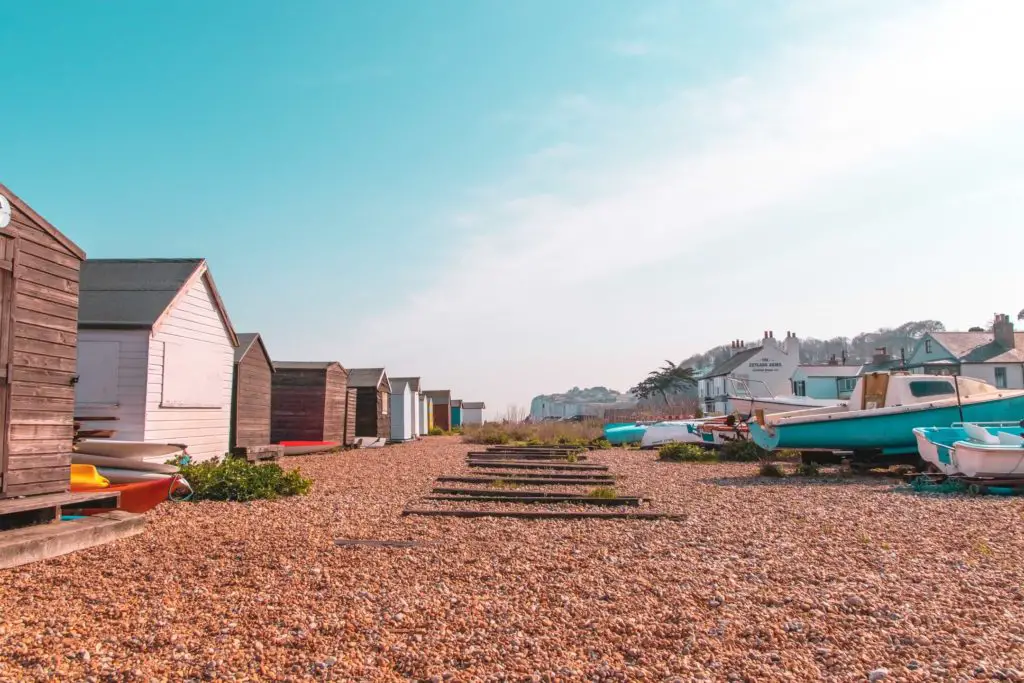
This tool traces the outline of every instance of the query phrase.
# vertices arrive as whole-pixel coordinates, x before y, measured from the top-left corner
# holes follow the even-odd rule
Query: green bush
[[[733,440],[725,442],[720,451],[720,458],[722,461],[737,462],[756,462],[765,459],[767,452],[757,446],[754,442],[746,440]]]
[[[786,476],[785,472],[779,464],[766,462],[762,464],[759,470],[759,476],[777,478],[783,478]]]
[[[266,499],[306,494],[312,485],[312,480],[303,477],[298,470],[285,471],[276,463],[252,464],[241,458],[216,459],[182,465],[180,471],[190,484],[194,492],[191,500],[243,501]]]
[[[428,432],[428,436],[440,436],[444,435],[444,430],[441,428],[436,426],[431,428]]]
[[[605,450],[613,448],[611,444],[605,437],[600,437],[591,441],[589,444],[589,448],[597,450]]]
[[[794,474],[798,476],[813,477],[819,476],[820,472],[818,465],[813,462],[801,462],[797,467]]]
[[[660,447],[659,452],[658,459],[662,461],[677,462],[712,462],[718,459],[717,454],[696,444],[688,443],[673,443]]]

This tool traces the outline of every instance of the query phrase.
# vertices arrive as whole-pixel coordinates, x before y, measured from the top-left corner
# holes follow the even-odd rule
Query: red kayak
[[[284,446],[284,455],[290,456],[316,453],[337,448],[341,445],[340,442],[326,441],[281,441],[278,445]]]
[[[180,476],[175,475],[164,478],[123,484],[115,484],[103,488],[74,485],[70,488],[74,492],[99,491],[106,492],[120,491],[120,500],[118,509],[134,513],[143,513],[152,509],[161,503],[174,497],[179,498],[191,493],[191,489]],[[102,509],[91,509],[83,512],[102,512]]]

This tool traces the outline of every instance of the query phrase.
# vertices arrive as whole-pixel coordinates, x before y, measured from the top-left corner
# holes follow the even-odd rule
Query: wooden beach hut
[[[356,438],[389,440],[391,436],[390,396],[392,388],[384,368],[362,368],[360,369],[351,369],[349,373],[349,387],[356,389],[355,434]]]
[[[256,449],[271,444],[271,398],[274,369],[272,360],[259,333],[238,333],[239,346],[235,349],[232,399],[231,448]]]
[[[430,398],[433,404],[431,413],[433,417],[433,423],[432,427],[436,427],[446,431],[450,431],[452,427],[451,414],[451,390],[431,390],[423,393]]]
[[[90,508],[116,506],[118,493],[74,493],[70,491],[70,464],[74,431],[74,411],[80,271],[85,252],[0,183],[0,532],[0,554],[0,568],[10,567],[88,547],[142,531],[143,517],[126,513],[103,514],[87,520],[60,522],[61,512],[88,503]],[[18,528],[47,522],[57,522],[33,529]]]
[[[235,349],[239,342],[204,258],[179,259],[86,259],[81,270],[78,360],[79,379],[75,389],[76,412],[90,430],[111,429],[116,440],[185,444],[192,459],[201,460],[222,456],[229,450]]]
[[[303,441],[328,441],[342,443],[352,443],[346,437],[346,411],[352,407],[348,405],[348,373],[342,365],[335,361],[323,362],[275,362],[272,383],[271,408],[271,439],[274,444],[284,440]]]

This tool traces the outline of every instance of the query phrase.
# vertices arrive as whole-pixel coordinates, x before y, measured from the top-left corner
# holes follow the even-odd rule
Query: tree
[[[666,360],[664,366],[650,372],[646,378],[630,389],[630,393],[640,399],[646,399],[656,394],[660,394],[664,399],[666,406],[672,405],[667,394],[680,392],[696,385],[697,381],[695,377],[693,368],[689,367]]]

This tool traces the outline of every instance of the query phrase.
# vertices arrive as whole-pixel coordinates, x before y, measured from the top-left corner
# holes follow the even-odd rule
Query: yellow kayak
[[[72,487],[106,488],[111,484],[108,479],[100,475],[95,466],[87,464],[71,464],[71,483]]]

